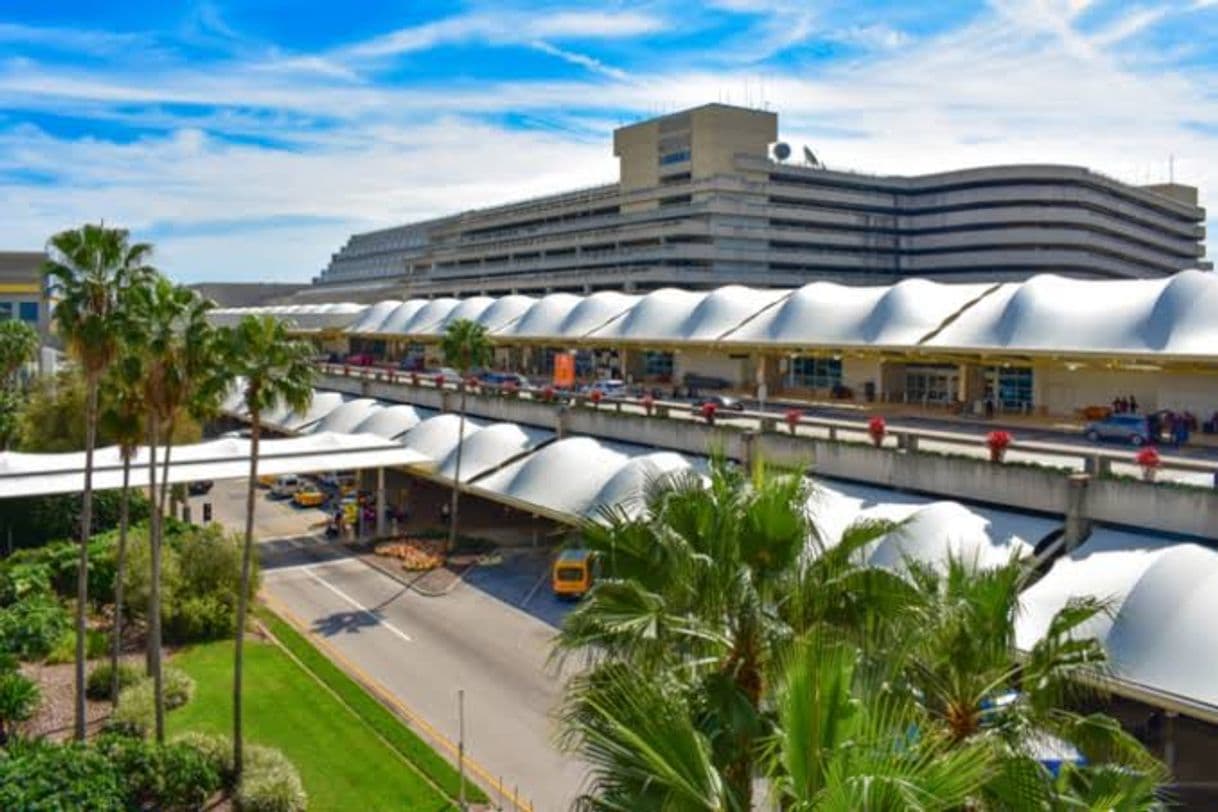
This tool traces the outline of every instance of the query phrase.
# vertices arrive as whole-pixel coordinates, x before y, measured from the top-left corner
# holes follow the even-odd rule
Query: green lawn
[[[452,804],[423,779],[397,751],[380,739],[363,719],[338,700],[275,645],[251,639],[246,643],[245,704],[246,741],[277,747],[296,765],[309,796],[311,810],[451,810]],[[173,664],[189,673],[198,685],[192,701],[166,717],[170,734],[188,730],[231,734],[232,642],[223,641],[189,648],[173,657]]]

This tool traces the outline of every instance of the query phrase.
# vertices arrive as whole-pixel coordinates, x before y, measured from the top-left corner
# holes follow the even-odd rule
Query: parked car
[[[361,367],[371,367],[374,363],[374,359],[370,354],[364,353],[354,353],[347,356],[345,363],[350,366]]]
[[[478,377],[482,383],[487,385],[501,387],[509,384],[513,384],[519,388],[526,388],[530,386],[529,380],[521,374],[511,372],[487,371],[480,374]]]
[[[291,474],[278,476],[273,485],[271,485],[270,493],[273,498],[277,498],[284,499],[292,497],[301,487],[304,484],[298,476]]]
[[[297,489],[293,496],[293,501],[297,506],[304,507],[318,507],[326,503],[329,497],[320,487],[314,484],[307,484]]]
[[[408,372],[421,372],[424,368],[424,360],[422,356],[416,355],[412,355],[401,359],[398,364],[398,370]]]
[[[220,435],[220,438],[225,439],[249,439],[251,436],[251,431],[248,429],[240,429],[238,430],[228,431]]]
[[[1146,416],[1134,414],[1113,414],[1103,420],[1095,421],[1087,425],[1085,432],[1086,438],[1094,443],[1103,440],[1113,440],[1130,443],[1135,446],[1140,446],[1146,443],[1151,437],[1151,431]]]
[[[730,388],[731,384],[728,380],[723,378],[692,373],[686,373],[683,378],[683,382],[686,388],[690,390],[699,390],[703,389],[714,390],[718,390]]]
[[[455,382],[461,380],[462,376],[460,372],[455,369],[448,367],[442,367],[432,371],[430,374],[434,376],[442,376],[446,382]]]
[[[693,401],[692,406],[692,412],[696,414],[701,412],[703,407],[708,404],[713,404],[718,411],[744,411],[744,403],[735,397],[715,395],[701,397]]]
[[[585,394],[590,394],[594,391],[599,391],[603,397],[611,397],[618,398],[627,396],[627,389],[625,381],[618,379],[603,379],[584,386],[581,391]]]
[[[199,480],[188,483],[187,488],[188,494],[192,496],[200,495],[204,495],[210,492],[214,486],[214,482],[210,480]]]

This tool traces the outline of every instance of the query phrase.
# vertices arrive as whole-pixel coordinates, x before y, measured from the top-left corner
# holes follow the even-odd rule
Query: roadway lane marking
[[[392,624],[382,618],[364,605],[318,575],[313,570],[312,566],[300,569],[307,575],[373,620],[380,626],[393,633],[406,642],[412,642],[410,636]]]

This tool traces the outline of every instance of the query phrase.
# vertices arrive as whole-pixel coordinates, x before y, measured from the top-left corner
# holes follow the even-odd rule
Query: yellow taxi
[[[317,485],[312,484],[303,486],[297,490],[292,499],[296,505],[302,507],[321,507],[327,500],[327,496]]]
[[[269,488],[273,486],[278,478],[279,475],[269,474],[258,475],[257,481],[259,486],[266,488]]]

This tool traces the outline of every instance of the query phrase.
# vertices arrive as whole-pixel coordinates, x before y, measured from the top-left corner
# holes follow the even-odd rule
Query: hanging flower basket
[[[793,408],[786,411],[784,418],[792,435],[796,433],[797,428],[801,421],[803,416],[802,410]]]
[[[599,389],[593,389],[589,394],[589,400],[594,408],[597,408],[603,397],[603,392]]]
[[[654,406],[654,398],[649,392],[641,397],[641,402],[647,416],[651,416],[653,414]]]
[[[887,433],[886,422],[882,416],[873,416],[868,422],[867,431],[875,447],[880,448]]]
[[[1157,450],[1153,447],[1147,447],[1138,452],[1135,458],[1136,463],[1141,467],[1144,481],[1149,482],[1155,482],[1157,471],[1162,465],[1162,460]]]
[[[434,384],[437,389],[440,389],[444,387],[445,380],[445,376],[442,374],[437,374],[434,378]]]
[[[708,424],[713,425],[716,413],[718,408],[716,403],[708,402],[701,405],[701,414]]]
[[[1009,432],[1001,430],[996,430],[988,433],[986,440],[986,444],[989,450],[990,458],[992,462],[1001,462],[1004,460],[1006,451],[1013,441],[1013,437]]]
[[[550,403],[555,399],[555,389],[551,386],[547,386],[542,389],[540,394],[543,402]]]

